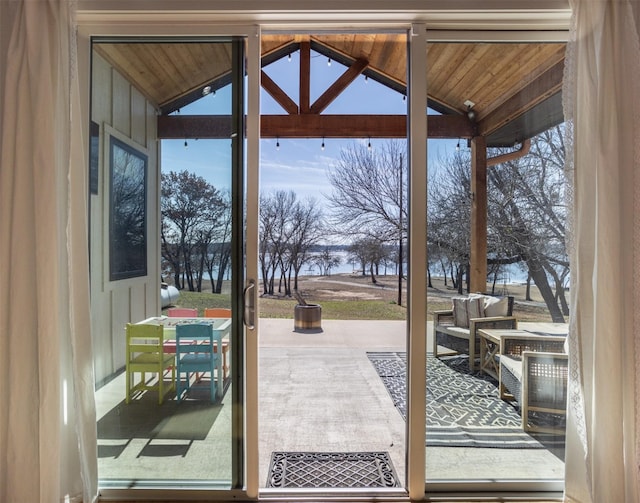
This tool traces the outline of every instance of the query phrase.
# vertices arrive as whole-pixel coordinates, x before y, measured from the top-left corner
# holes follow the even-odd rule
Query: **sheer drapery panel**
[[[4,348],[0,355],[0,391],[5,406],[0,409],[0,501],[20,502],[93,501],[97,490],[95,420],[89,315],[85,154],[75,62],[75,4],[68,0],[14,0],[0,3],[0,61],[2,68],[0,120],[0,276],[4,284],[0,291],[0,329]]]
[[[638,187],[640,116],[640,52],[637,27],[631,3],[626,0],[572,0],[572,30],[566,56],[564,89],[565,118],[568,122],[567,162],[573,205],[570,246],[571,268],[570,372],[565,487],[565,500],[581,502],[635,502],[639,499],[638,482],[637,418],[639,349],[636,335],[640,326],[640,192]]]

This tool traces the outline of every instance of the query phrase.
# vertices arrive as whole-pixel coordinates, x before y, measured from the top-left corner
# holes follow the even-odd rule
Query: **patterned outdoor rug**
[[[384,487],[400,487],[389,454],[385,452],[273,452],[267,479],[267,487],[286,488],[361,488]]]
[[[470,373],[466,356],[441,360],[428,355],[427,360],[427,377],[426,446],[464,447],[525,448],[563,449],[564,435],[529,435],[522,430],[519,412],[513,405],[499,398],[496,380],[484,374]],[[368,356],[382,380],[395,406],[406,421],[406,352],[369,352]]]

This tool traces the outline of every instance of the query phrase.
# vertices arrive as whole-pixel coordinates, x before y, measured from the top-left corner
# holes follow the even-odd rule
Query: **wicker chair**
[[[500,356],[500,398],[507,400],[515,400],[520,405],[523,431],[546,433],[564,433],[564,428],[551,425],[536,424],[531,417],[531,412],[539,412],[558,415],[566,415],[568,367],[568,358],[564,350],[565,336],[555,336],[533,335],[527,336],[502,336]]]
[[[507,315],[481,318],[473,318],[469,320],[469,328],[459,327],[455,325],[453,310],[439,310],[433,312],[433,354],[438,357],[438,346],[448,348],[457,353],[468,354],[470,370],[475,370],[480,348],[478,330],[483,329],[518,329],[517,319],[513,315],[514,296],[508,296],[508,308]]]

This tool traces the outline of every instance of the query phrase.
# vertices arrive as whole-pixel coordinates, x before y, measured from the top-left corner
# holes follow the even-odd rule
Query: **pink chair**
[[[176,307],[167,309],[167,315],[170,317],[178,317],[182,318],[193,317],[198,317],[198,310],[195,308],[181,308]],[[165,353],[176,353],[176,340],[166,340],[163,345],[163,349]]]
[[[175,307],[168,309],[167,314],[170,317],[198,317],[198,310],[195,308],[179,308]]]

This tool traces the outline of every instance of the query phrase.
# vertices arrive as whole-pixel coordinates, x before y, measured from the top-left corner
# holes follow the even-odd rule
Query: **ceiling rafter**
[[[261,86],[288,114],[299,114],[299,106],[288,96],[284,90],[263,71],[261,73]]]
[[[311,107],[310,113],[319,114],[327,108],[368,66],[368,61],[364,59],[357,59],[324,93],[317,99]]]

